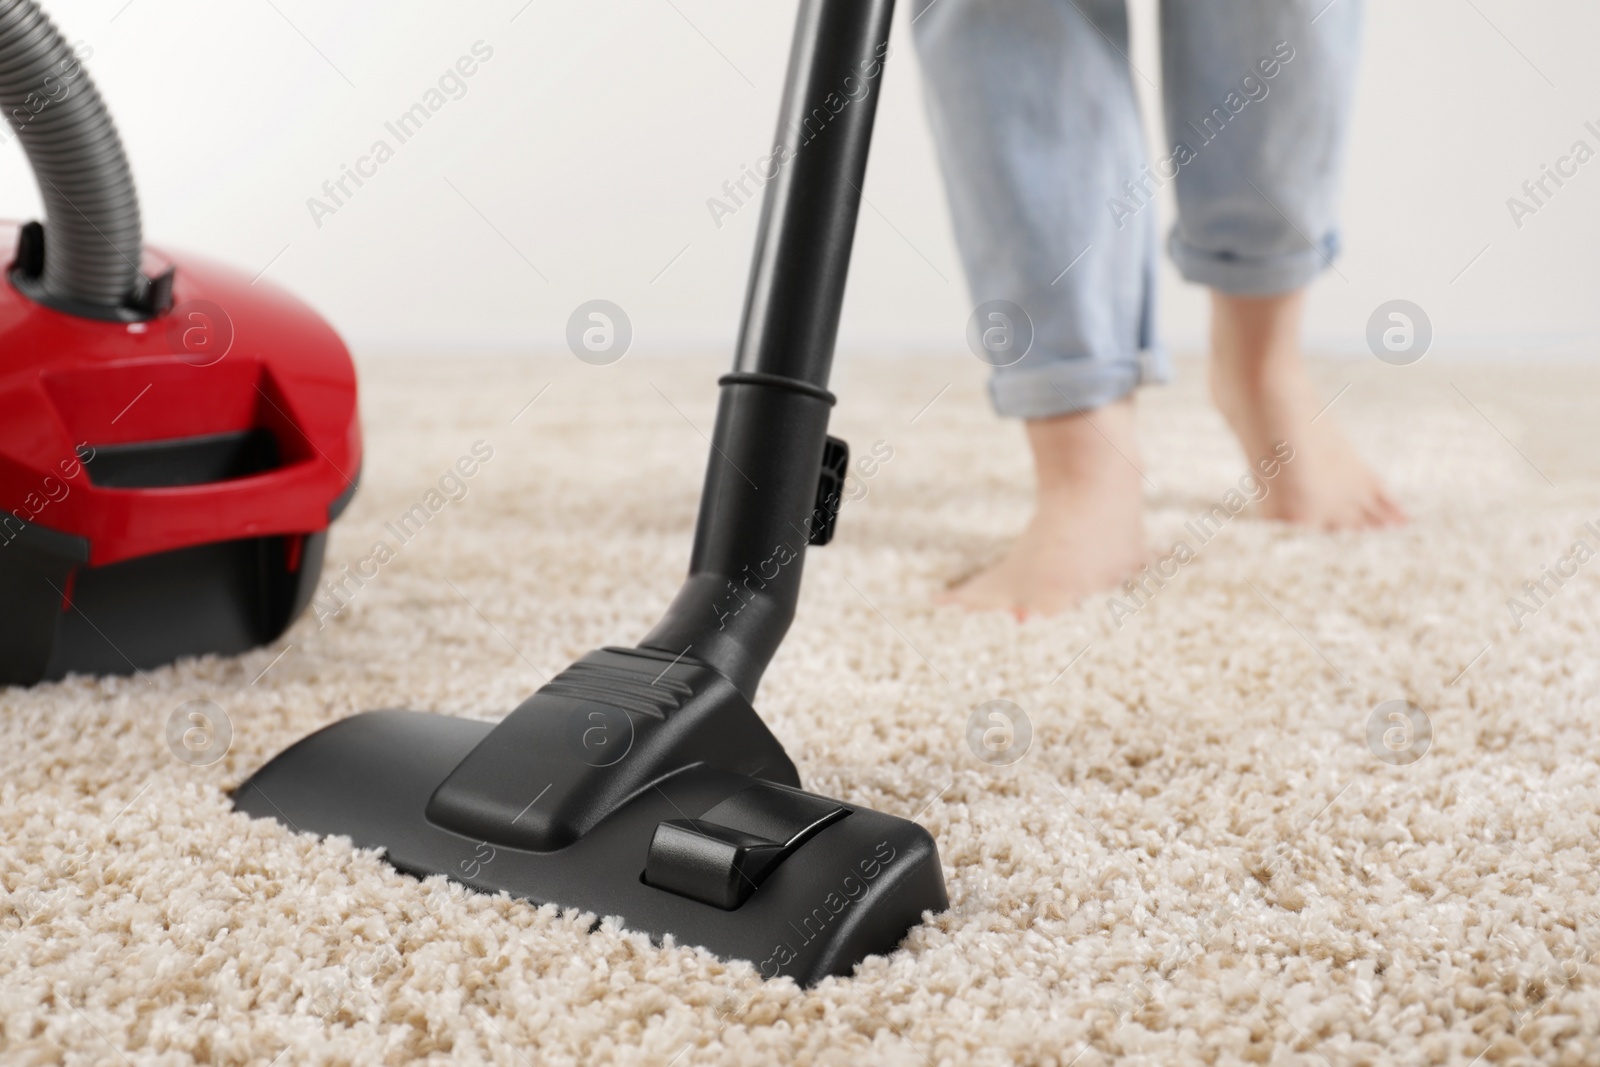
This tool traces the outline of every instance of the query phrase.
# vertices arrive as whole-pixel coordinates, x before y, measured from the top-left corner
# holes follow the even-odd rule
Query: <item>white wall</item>
[[[787,0],[506,0],[453,4],[392,0],[381,5],[297,0],[48,0],[66,34],[93,47],[89,67],[113,107],[134,161],[151,239],[261,270],[313,301],[360,351],[562,350],[566,317],[580,301],[604,296],[631,314],[637,354],[731,343],[758,211],[750,207],[716,228],[704,202],[769,144],[795,4]],[[1408,297],[1429,311],[1444,347],[1521,347],[1593,352],[1600,325],[1594,286],[1600,235],[1600,160],[1591,163],[1518,231],[1504,201],[1581,137],[1600,149],[1584,120],[1600,121],[1600,69],[1589,54],[1600,35],[1600,9],[1581,0],[1374,0],[1348,189],[1346,258],[1315,289],[1312,335],[1325,348],[1358,351],[1368,314],[1384,299]],[[900,5],[841,338],[842,351],[960,349],[968,305],[923,115],[906,3]],[[334,215],[315,225],[306,201],[370,146],[442,73],[481,39],[494,53],[451,101]],[[1169,341],[1190,346],[1204,336],[1203,299],[1169,272],[1162,322]],[[19,148],[0,148],[0,216],[34,216],[40,209]],[[1135,64],[1155,78],[1154,0],[1135,0]]]

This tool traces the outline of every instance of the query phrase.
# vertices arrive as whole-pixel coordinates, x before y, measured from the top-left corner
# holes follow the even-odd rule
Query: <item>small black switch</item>
[[[848,814],[848,810],[833,801],[770,784],[757,783],[722,801],[697,819],[670,820],[659,823],[649,848],[644,879],[646,883],[728,910],[736,909],[790,853],[827,825]]]
[[[659,823],[651,844],[646,867],[646,881],[651,885],[685,895],[730,911],[741,903],[781,857],[782,845],[700,820],[672,820]]]
[[[846,814],[846,809],[834,801],[795,790],[765,783],[756,783],[723,801],[699,817],[704,821],[720,825],[794,848],[828,823]]]

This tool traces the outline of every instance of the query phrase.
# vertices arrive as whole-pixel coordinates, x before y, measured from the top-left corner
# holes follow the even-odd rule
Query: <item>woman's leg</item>
[[[1127,17],[1124,0],[924,0],[913,7],[913,27],[925,79],[929,112],[973,303],[1001,300],[1020,307],[1031,325],[1032,345],[1014,364],[1009,352],[992,359],[991,397],[998,414],[1025,420],[1036,469],[1037,511],[1004,560],[958,586],[949,598],[972,607],[1053,612],[1114,584],[1145,560],[1140,476],[1133,432],[1131,393],[1140,383],[1167,377],[1166,362],[1153,340],[1154,208],[1139,191],[1150,186],[1137,107],[1127,62]]]
[[[1213,289],[1210,379],[1212,396],[1252,463],[1271,454],[1280,441],[1293,448],[1293,459],[1281,465],[1259,507],[1262,516],[1327,529],[1363,528],[1404,523],[1406,516],[1370,467],[1361,459],[1311,385],[1301,356],[1300,341],[1304,288],[1273,296],[1237,296]]]
[[[1272,481],[1261,511],[1270,517],[1330,528],[1365,527],[1401,521],[1405,517],[1323,408],[1306,373],[1300,345],[1304,287],[1338,254],[1337,202],[1362,19],[1362,0],[1340,0],[1325,7],[1291,0],[1164,0],[1161,19],[1166,122],[1172,155],[1156,164],[1175,178],[1179,216],[1170,238],[1172,256],[1185,277],[1213,288],[1210,379],[1213,395],[1252,464],[1286,441],[1295,454]]]

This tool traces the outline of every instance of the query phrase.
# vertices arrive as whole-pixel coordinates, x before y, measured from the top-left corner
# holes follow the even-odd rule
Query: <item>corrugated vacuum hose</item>
[[[108,308],[121,307],[142,291],[140,212],[130,168],[111,115],[73,48],[33,0],[0,0],[0,108],[21,142],[37,180],[45,208],[49,239],[44,255],[40,292],[44,299]]]

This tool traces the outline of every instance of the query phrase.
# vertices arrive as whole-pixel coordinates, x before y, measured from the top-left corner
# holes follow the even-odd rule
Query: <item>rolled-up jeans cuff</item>
[[[1197,248],[1183,241],[1175,229],[1169,237],[1169,252],[1179,272],[1186,280],[1235,295],[1272,295],[1302,288],[1310,282],[1338,256],[1340,244],[1338,231],[1330,231],[1315,245],[1290,253],[1267,257],[1244,257]]]
[[[1112,362],[1084,359],[1057,360],[997,371],[990,379],[989,390],[994,409],[1002,418],[1041,419],[1086,412],[1121,399],[1141,385],[1166,383],[1172,375],[1170,355],[1163,346],[1157,345],[1138,353],[1135,358]]]

